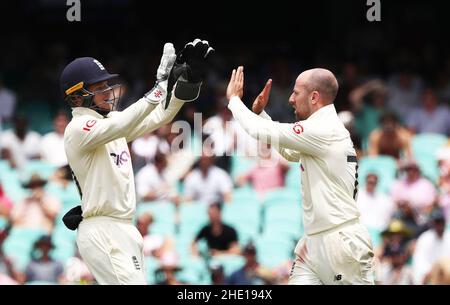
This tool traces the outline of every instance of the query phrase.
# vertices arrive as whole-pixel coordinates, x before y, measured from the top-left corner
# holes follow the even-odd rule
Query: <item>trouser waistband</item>
[[[84,218],[81,223],[82,224],[94,223],[107,222],[116,222],[128,224],[132,224],[132,219],[125,219],[107,216],[89,216],[91,217]]]
[[[316,236],[331,233],[339,230],[343,228],[354,224],[358,224],[359,222],[359,218],[355,218],[355,219],[350,220],[333,227],[329,229],[315,233],[311,234],[307,234],[307,236]]]

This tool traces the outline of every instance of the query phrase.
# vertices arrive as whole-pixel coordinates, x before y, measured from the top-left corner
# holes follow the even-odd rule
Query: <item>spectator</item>
[[[66,189],[72,182],[73,184],[73,179],[70,167],[68,164],[65,165],[58,168],[57,169],[49,179],[51,183],[55,184],[56,185],[62,189]]]
[[[397,219],[393,219],[390,223],[386,230],[382,231],[381,235],[383,239],[382,244],[377,252],[377,257],[381,258],[382,261],[385,258],[387,253],[384,251],[391,249],[405,249],[409,255],[411,245],[415,237],[413,231],[401,220]]]
[[[403,68],[401,72],[396,75],[393,75],[388,81],[388,97],[387,104],[388,108],[404,120],[408,118],[412,110],[420,104],[420,94],[423,87],[423,83],[421,79],[413,74],[408,68]]]
[[[448,105],[439,105],[435,91],[433,89],[429,88],[422,93],[422,107],[415,109],[411,114],[408,121],[408,126],[413,133],[433,133],[449,135],[450,133],[450,111]]]
[[[173,185],[168,180],[166,176],[167,160],[166,155],[161,152],[157,152],[154,158],[154,165],[150,163],[143,167],[136,175],[136,188],[139,200],[144,201],[168,200],[178,202],[178,195]]]
[[[260,265],[257,260],[257,254],[255,246],[251,242],[244,247],[243,254],[245,258],[245,263],[243,267],[239,269],[232,273],[226,281],[227,285],[256,285],[273,284],[275,279],[275,274],[270,270]]]
[[[415,282],[419,284],[426,282],[430,275],[430,272],[434,263],[440,259],[450,255],[450,231],[446,231],[445,228],[446,221],[443,212],[439,209],[435,209],[431,214],[430,218],[431,228],[425,232],[418,238],[413,256],[413,267]]]
[[[339,85],[339,92],[334,103],[336,108],[336,112],[346,111],[350,111],[352,108],[350,96],[351,92],[360,85],[361,81],[361,75],[360,77],[358,66],[353,62],[345,62],[342,68],[342,74],[338,77]]]
[[[413,275],[411,267],[406,264],[407,262],[408,256],[405,250],[400,246],[394,247],[388,247],[384,252],[385,257],[382,263],[381,262],[379,277],[377,282],[382,285],[413,285],[414,283]]]
[[[338,113],[338,116],[344,125],[347,130],[349,131],[353,146],[355,148],[358,159],[359,158],[363,155],[363,151],[362,140],[355,128],[355,122],[354,115],[349,111],[342,111]]]
[[[64,273],[63,280],[64,284],[75,285],[91,285],[96,283],[95,279],[89,270],[87,266],[81,258],[78,249],[76,249],[76,255],[68,259],[64,267]]]
[[[355,115],[354,126],[355,131],[361,138],[363,149],[366,150],[367,143],[371,132],[379,127],[380,119],[386,110],[385,108],[387,95],[387,89],[383,81],[378,79],[374,79],[354,89],[349,95],[352,105],[352,109]]]
[[[167,137],[168,142],[170,146],[170,154],[166,155],[167,161],[167,167],[165,171],[165,175],[168,182],[174,185],[178,182],[185,179],[186,175],[188,174],[192,167],[195,163],[198,157],[195,155],[191,146],[187,144],[190,138],[182,138],[182,134],[174,133],[170,133]],[[179,141],[181,139],[184,141]]]
[[[68,164],[66,155],[64,147],[64,142],[63,138],[65,129],[68,123],[68,118],[65,112],[61,111],[55,116],[53,123],[54,125],[54,131],[46,134],[42,137],[41,144],[41,154],[42,160],[56,166],[60,167]]]
[[[424,281],[424,284],[439,285],[450,285],[450,256],[447,256],[447,257],[440,259],[435,263],[434,263],[428,276]]]
[[[389,224],[391,218],[395,210],[395,205],[389,197],[382,193],[376,191],[378,180],[378,176],[373,173],[369,173],[366,177],[366,183],[365,188],[359,191],[357,201],[361,214],[360,219],[362,224],[366,225],[367,227],[379,230],[384,230]]]
[[[213,285],[225,285],[225,278],[224,269],[222,265],[212,265],[211,267],[210,265],[211,283]]]
[[[14,206],[11,213],[11,217],[14,227],[38,229],[47,231],[49,234],[53,230],[55,219],[61,208],[59,200],[47,194],[43,186],[48,182],[36,174],[33,174],[28,182],[23,187],[30,189],[31,193],[30,196],[19,202]]]
[[[181,285],[185,284],[185,283],[177,279],[176,274],[183,269],[178,265],[178,259],[177,255],[173,252],[165,254],[160,261],[160,267],[155,271],[155,275],[157,279],[157,285]]]
[[[260,158],[255,166],[246,173],[236,178],[236,183],[238,187],[243,187],[246,183],[250,183],[253,189],[262,197],[264,196],[266,192],[279,188],[281,188],[285,186],[286,175],[290,168],[288,163],[274,150],[268,145],[263,143],[259,143],[260,151]]]
[[[434,201],[436,200],[437,193],[433,184],[425,178],[421,176],[421,172],[417,163],[413,160],[404,160],[400,165],[400,172],[405,174],[404,178],[394,182],[391,188],[391,196],[394,202],[405,201],[409,202],[419,218],[417,219],[420,224],[424,223],[433,206]]]
[[[13,117],[16,105],[16,94],[12,91],[5,87],[4,84],[3,80],[0,76],[0,132],[1,130],[2,123],[7,122]]]
[[[170,239],[158,234],[151,233],[150,230],[152,223],[154,222],[153,215],[149,213],[144,213],[138,217],[137,222],[137,228],[143,238],[143,250],[145,256],[153,256],[157,258],[160,258],[166,253],[174,251],[173,240]]]
[[[369,144],[368,149],[371,156],[385,155],[390,156],[398,160],[402,158],[412,158],[411,143],[411,136],[408,130],[400,125],[395,115],[387,113],[380,118],[381,128],[372,131],[369,136]]]
[[[202,202],[206,204],[213,202],[219,201],[223,198],[225,202],[231,201],[231,194],[233,185],[231,177],[223,170],[214,165],[214,160],[215,158],[210,151],[204,150],[199,162],[198,168],[193,170],[190,174],[188,174],[185,180],[184,195],[186,201],[191,201],[193,200]]]
[[[161,152],[165,154],[170,154],[170,148],[169,144],[166,139],[166,137],[170,131],[170,127],[171,126],[167,125],[162,127],[156,131],[152,133],[147,134],[133,141],[131,145],[131,150],[135,157],[137,163],[143,164],[137,168],[141,168],[144,164],[149,164],[153,163],[157,152]]]
[[[54,246],[51,240],[51,236],[44,235],[39,239],[35,242],[32,253],[32,261],[27,265],[25,273],[26,277],[26,282],[44,282],[57,284],[58,283],[62,284],[64,280],[63,275],[64,268],[61,262],[55,260],[50,256],[50,252],[54,247]]]
[[[10,217],[10,211],[12,210],[13,204],[12,200],[8,197],[4,191],[2,186],[0,182],[0,217],[3,217],[7,219]]]
[[[236,230],[232,227],[222,222],[222,217],[221,213],[222,205],[221,203],[212,203],[208,209],[209,223],[202,228],[197,235],[191,246],[192,254],[198,256],[197,242],[202,239],[206,239],[210,255],[214,256],[228,254],[240,254],[240,250],[238,244],[238,238]]]
[[[8,238],[10,229],[12,227],[8,226],[1,230],[0,231],[0,285],[13,284],[19,284],[22,280],[19,273],[15,270],[12,262],[10,258],[5,255],[3,247],[4,241]]]
[[[393,215],[392,219],[400,220],[408,229],[415,238],[416,238],[428,228],[421,220],[419,223],[419,218],[418,214],[412,207],[409,201],[405,200],[400,200],[396,202],[397,206],[397,209]]]
[[[439,184],[439,193],[440,191],[438,202],[439,206],[443,209],[446,217],[446,219],[450,219],[450,148],[446,148],[441,150],[440,154],[438,156],[438,162],[440,171]]]
[[[230,156],[236,144],[237,136],[237,132],[236,128],[238,124],[234,120],[230,110],[227,107],[227,102],[221,99],[216,104],[217,114],[207,119],[203,127],[204,136],[207,136],[206,140],[212,145],[214,153],[217,157],[216,163],[221,168],[228,172],[230,171],[231,161]]]
[[[14,120],[14,130],[7,130],[2,133],[0,142],[2,150],[6,150],[10,153],[1,152],[3,156],[5,154],[11,157],[10,164],[13,167],[22,168],[28,160],[40,158],[41,136],[37,132],[28,130],[28,123],[26,118],[18,115]]]

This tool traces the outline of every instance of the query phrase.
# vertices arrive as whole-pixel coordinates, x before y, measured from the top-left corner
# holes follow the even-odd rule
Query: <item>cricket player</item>
[[[313,69],[301,73],[296,80],[294,88],[289,100],[299,121],[292,124],[275,122],[263,111],[268,101],[271,85],[271,79],[267,82],[265,87],[252,106],[254,114],[242,103],[244,81],[243,66],[233,71],[227,90],[228,106],[234,117],[251,136],[264,142],[273,144],[287,161],[300,162],[302,189],[303,220],[306,234],[298,243],[295,249],[296,257],[288,284],[374,284],[372,263],[374,254],[369,233],[359,222],[359,213],[355,200],[357,193],[357,164],[356,155],[350,135],[338,117],[333,103],[338,90],[338,83],[335,77],[330,71],[323,69]]]
[[[64,138],[66,154],[82,198],[81,207],[73,209],[68,218],[78,216],[76,223],[65,222],[71,230],[78,228],[77,243],[81,256],[99,284],[146,284],[146,277],[143,264],[143,239],[133,223],[136,208],[135,187],[133,171],[127,143],[144,134],[149,133],[172,120],[184,103],[197,99],[201,85],[206,59],[212,50],[207,41],[196,40],[187,44],[178,57],[172,44],[166,42],[157,74],[157,81],[155,86],[139,100],[121,112],[114,111],[119,97],[119,86],[110,86],[108,81],[116,77],[116,74],[109,74],[103,65],[96,59],[89,57],[78,58],[67,65],[63,71],[60,80],[66,100],[72,108],[73,118],[66,128]]]

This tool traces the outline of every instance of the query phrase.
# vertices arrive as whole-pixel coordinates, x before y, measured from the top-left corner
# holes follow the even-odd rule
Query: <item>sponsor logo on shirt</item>
[[[92,127],[96,124],[97,120],[88,120],[87,122],[86,120],[85,126],[83,128],[84,131],[90,131]]]
[[[119,154],[114,153],[110,153],[110,155],[113,159],[115,164],[119,167],[120,167],[124,164],[129,161],[130,157],[129,153],[127,151],[123,151]]]
[[[304,129],[302,125],[298,122],[296,122],[293,127],[293,131],[297,134],[301,134],[303,131],[304,133]]]

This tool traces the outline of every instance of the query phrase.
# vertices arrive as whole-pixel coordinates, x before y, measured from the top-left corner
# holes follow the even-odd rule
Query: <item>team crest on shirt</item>
[[[299,122],[295,122],[297,123],[294,123],[293,130],[295,133],[299,135],[300,134],[304,132],[304,128]]]

